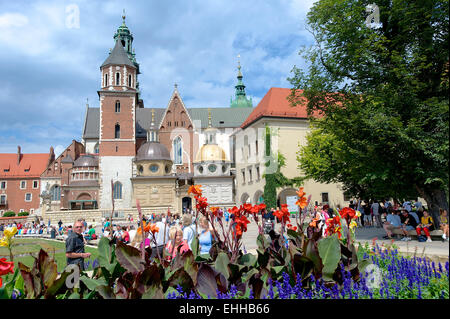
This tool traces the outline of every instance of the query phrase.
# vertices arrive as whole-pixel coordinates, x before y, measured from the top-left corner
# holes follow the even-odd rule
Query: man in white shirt
[[[162,257],[164,249],[165,244],[168,242],[169,238],[169,232],[170,226],[162,222],[162,218],[161,215],[157,215],[155,218],[156,223],[156,227],[158,227],[159,232],[157,232],[155,237],[156,241],[156,245],[155,246],[155,241],[153,239],[153,235],[150,231],[150,233],[148,237],[150,239],[152,251],[152,255],[151,258],[155,258],[158,254],[157,250],[159,251],[159,255]]]
[[[381,228],[382,227],[381,216],[379,212],[380,208],[380,206],[377,200],[375,200],[373,204],[371,206],[372,212],[375,217],[377,224],[377,228]]]

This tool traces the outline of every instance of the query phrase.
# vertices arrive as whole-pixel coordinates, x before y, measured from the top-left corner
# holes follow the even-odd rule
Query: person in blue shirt
[[[401,230],[402,229],[402,225],[400,217],[397,215],[397,211],[393,211],[389,214],[388,214],[386,218],[386,222],[382,225],[387,234],[388,235],[383,237],[383,238],[388,239],[393,239],[392,234],[393,236],[393,230],[397,229]]]
[[[189,247],[192,251],[192,241],[194,238],[196,233],[195,228],[195,224],[192,223],[192,215],[190,214],[185,214],[182,216],[183,234],[183,240],[185,240],[188,244]]]
[[[202,216],[199,220],[199,225],[198,223],[199,228],[198,233],[199,231],[199,235],[198,239],[199,239],[200,254],[209,254],[209,250],[211,249],[213,241],[213,237],[211,232],[209,228],[209,223],[206,217]]]

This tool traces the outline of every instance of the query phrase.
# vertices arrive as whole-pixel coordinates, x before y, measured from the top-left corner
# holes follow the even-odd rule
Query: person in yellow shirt
[[[423,210],[423,215],[421,219],[421,223],[417,226],[416,231],[417,235],[420,236],[422,231],[423,230],[427,238],[427,242],[432,242],[430,234],[431,233],[429,232],[434,230],[434,223],[433,219],[428,213],[426,210]]]
[[[442,236],[443,239],[448,241],[449,239],[449,232],[448,215],[447,210],[441,208],[440,211],[440,228],[444,233]]]

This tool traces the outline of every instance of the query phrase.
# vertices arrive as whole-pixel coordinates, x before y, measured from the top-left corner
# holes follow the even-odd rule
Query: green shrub
[[[20,212],[19,211],[18,216],[28,216],[29,214],[29,212]]]
[[[12,211],[8,211],[4,213],[3,216],[4,217],[12,217],[16,216],[16,213]]]

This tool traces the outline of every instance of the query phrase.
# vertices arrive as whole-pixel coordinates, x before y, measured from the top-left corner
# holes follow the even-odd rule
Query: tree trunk
[[[440,224],[440,216],[439,212],[441,208],[448,211],[449,209],[447,196],[445,190],[438,188],[429,188],[425,187],[423,188],[417,187],[421,195],[427,203],[429,213],[432,217],[435,225],[435,229],[439,230]]]

